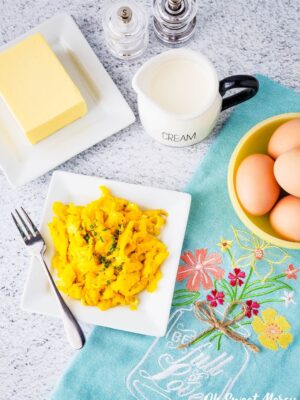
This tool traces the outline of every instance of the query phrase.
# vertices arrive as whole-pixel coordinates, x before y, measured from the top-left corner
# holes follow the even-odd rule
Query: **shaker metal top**
[[[153,0],[153,16],[154,30],[158,38],[164,42],[164,43],[176,45],[184,43],[191,38],[195,30],[196,22],[197,6],[198,8],[197,0]]]
[[[120,7],[117,12],[118,17],[125,23],[129,23],[131,21],[132,17],[132,11],[130,7],[126,6],[122,7]]]
[[[167,10],[172,13],[174,12],[179,13],[183,11],[184,7],[184,1],[180,0],[167,0],[165,5],[166,9]]]

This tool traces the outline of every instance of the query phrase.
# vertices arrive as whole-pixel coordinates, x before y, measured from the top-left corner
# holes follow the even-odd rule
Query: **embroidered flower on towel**
[[[224,298],[225,296],[223,292],[219,292],[216,290],[212,290],[211,293],[206,296],[207,301],[210,302],[210,306],[213,307],[217,307],[219,303],[221,306],[224,302]]]
[[[291,263],[286,270],[284,272],[286,276],[287,279],[293,279],[297,280],[297,274],[299,270],[298,268],[294,267],[293,263],[292,265]]]
[[[221,256],[217,253],[213,253],[209,254],[207,249],[196,249],[194,253],[190,251],[184,252],[180,259],[186,264],[184,265],[180,265],[178,269],[177,277],[177,281],[182,281],[187,279],[187,289],[190,291],[198,291],[202,287],[206,290],[213,289],[213,282],[210,275],[211,275],[217,280],[221,280],[223,277],[225,272],[220,266],[222,262]]]
[[[220,246],[221,251],[224,252],[230,250],[232,246],[233,241],[231,240],[225,240],[222,236],[220,240],[221,241],[217,244],[218,246],[219,248]]]
[[[273,274],[275,264],[276,265],[280,265],[284,263],[286,259],[290,257],[288,253],[283,249],[273,245],[260,239],[251,232],[232,227],[236,243],[243,252],[238,258],[234,259],[233,265],[238,265],[242,269],[248,267],[252,268],[259,279],[264,280]]]
[[[230,285],[233,286],[234,286],[238,285],[239,286],[243,285],[244,281],[242,279],[246,277],[246,275],[244,271],[240,271],[242,270],[239,268],[234,268],[233,273],[230,272],[228,276],[228,278],[230,281]]]
[[[251,300],[246,300],[247,310],[245,314],[248,318],[251,318],[253,313],[253,315],[258,315],[259,311],[259,307],[260,307],[259,303],[256,302]]]
[[[256,263],[264,260],[271,265],[279,265],[283,263],[289,256],[287,252],[281,248],[273,245],[258,238],[251,232],[246,231],[238,229],[233,227],[233,232],[237,243],[240,248],[244,250],[244,254],[236,260],[236,264],[243,268],[250,266],[254,267]]]
[[[262,319],[254,315],[252,326],[253,330],[258,334],[258,339],[261,344],[265,347],[274,351],[278,350],[278,345],[285,349],[293,340],[293,336],[289,331],[291,327],[290,325],[284,316],[277,315],[277,310],[269,308],[262,311]]]
[[[295,304],[295,302],[293,298],[294,292],[292,292],[284,291],[284,297],[283,295],[280,299],[284,301],[286,307],[287,307],[291,304]]]

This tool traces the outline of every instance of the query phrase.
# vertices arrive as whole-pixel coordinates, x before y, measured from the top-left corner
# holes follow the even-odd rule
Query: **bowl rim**
[[[237,195],[234,183],[234,172],[237,156],[249,138],[259,129],[275,121],[288,118],[291,119],[296,118],[300,118],[300,112],[295,112],[291,113],[285,113],[276,115],[268,118],[258,123],[248,130],[242,137],[236,146],[230,158],[228,166],[227,181],[228,193],[232,206],[240,220],[247,228],[261,239],[279,247],[300,250],[300,242],[294,242],[277,238],[266,232],[260,228],[250,220],[241,205]]]

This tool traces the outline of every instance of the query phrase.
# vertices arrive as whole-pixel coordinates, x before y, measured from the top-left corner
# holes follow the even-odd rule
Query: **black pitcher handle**
[[[221,111],[225,110],[231,107],[241,103],[255,96],[258,91],[259,87],[259,82],[255,77],[248,75],[237,75],[233,76],[225,78],[219,82],[219,91],[222,97],[224,96],[227,91],[234,89],[242,88],[243,90],[237,93],[227,97],[223,99]]]

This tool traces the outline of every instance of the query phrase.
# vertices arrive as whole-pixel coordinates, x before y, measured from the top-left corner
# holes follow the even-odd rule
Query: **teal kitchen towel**
[[[84,347],[74,359],[52,396],[53,400],[124,400],[128,399],[151,400],[181,399],[194,400],[240,399],[265,400],[300,399],[300,289],[297,277],[300,260],[299,252],[281,249],[262,241],[249,232],[237,218],[229,200],[226,180],[228,164],[232,151],[242,136],[255,124],[273,115],[300,111],[300,95],[262,76],[258,76],[260,83],[260,91],[253,99],[237,107],[224,127],[187,188],[192,197],[192,206],[180,265],[167,334],[162,338],[155,338],[99,327],[95,328]],[[192,304],[197,299],[210,301],[217,315],[224,314],[225,307],[234,299],[247,301],[247,316],[231,328],[260,347],[260,352],[254,353],[248,348],[226,337],[219,331],[208,334],[192,346],[178,350],[178,345],[189,341],[202,331],[208,328],[207,324],[196,319],[192,310]],[[237,314],[239,310],[234,310],[231,315]]]

